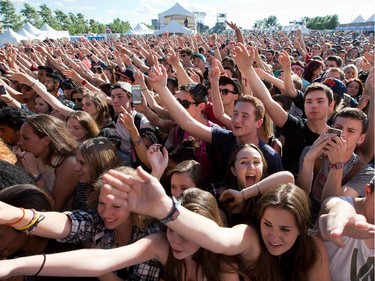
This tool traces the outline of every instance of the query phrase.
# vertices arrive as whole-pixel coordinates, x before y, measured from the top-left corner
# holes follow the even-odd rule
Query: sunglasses
[[[201,103],[202,102],[190,102],[186,100],[177,99],[180,104],[186,109],[187,109],[191,106],[190,105],[194,104],[197,105]]]
[[[221,94],[223,94],[225,96],[229,94],[229,93],[236,94],[236,93],[227,89],[222,89],[220,88],[219,90]]]
[[[83,99],[81,98],[71,98],[71,101],[75,103],[78,102],[82,102]]]

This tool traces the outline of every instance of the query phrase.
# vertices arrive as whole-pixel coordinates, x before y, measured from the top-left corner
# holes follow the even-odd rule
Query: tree
[[[45,4],[41,5],[40,4],[40,8],[39,13],[43,21],[53,28],[60,31],[61,27],[54,16],[52,10]]]
[[[21,19],[20,15],[17,14],[14,5],[8,0],[4,0],[6,1],[0,1],[0,13],[2,17],[1,23],[3,28],[11,28],[15,30],[17,30],[21,27],[23,23]]]
[[[99,33],[105,33],[105,25],[93,19],[90,19],[89,22],[89,31],[92,33],[98,34]]]
[[[21,14],[24,18],[26,22],[30,22],[33,25],[39,28],[42,26],[42,21],[39,12],[33,7],[29,4],[25,2],[24,4],[24,8],[20,11]]]
[[[110,27],[113,33],[125,33],[127,31],[131,28],[130,24],[127,20],[126,22],[123,21],[118,18],[115,18],[112,23],[109,24]]]
[[[63,11],[59,10],[55,10],[54,12],[56,16],[55,15],[56,20],[60,26],[61,26],[62,30],[69,30],[72,23],[69,16],[64,13]]]
[[[307,28],[318,30],[330,29],[334,29],[339,25],[338,16],[338,15],[334,14],[336,15],[328,15],[323,17],[307,18],[306,19],[306,24]]]

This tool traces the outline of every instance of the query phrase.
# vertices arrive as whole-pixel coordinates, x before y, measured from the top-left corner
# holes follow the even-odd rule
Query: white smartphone
[[[132,100],[131,100],[134,105],[138,105],[142,103],[142,93],[140,85],[134,85],[133,87],[132,85],[131,92],[132,96]]]

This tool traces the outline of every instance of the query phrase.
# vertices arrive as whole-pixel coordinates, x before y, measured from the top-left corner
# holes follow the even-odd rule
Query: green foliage
[[[24,8],[20,11],[21,14],[24,19],[24,22],[28,22],[37,27],[38,28],[40,28],[43,24],[41,17],[38,11],[33,7],[29,4],[25,2],[24,4]]]
[[[39,13],[42,19],[42,21],[46,23],[53,28],[57,30],[61,30],[61,26],[60,25],[54,16],[52,10],[45,4],[44,4],[39,7],[40,8]]]
[[[280,27],[280,25],[276,16],[272,15],[267,18],[265,18],[261,20],[256,20],[253,27],[262,29],[271,28],[275,28],[275,29]]]
[[[338,15],[334,14],[336,15],[329,15],[322,17],[320,16],[312,18],[306,18],[306,27],[310,29],[316,30],[335,29],[339,24]]]
[[[14,30],[18,30],[23,24],[22,19],[21,21],[21,16],[17,14],[14,5],[8,0],[4,0],[6,1],[0,1],[0,12],[1,18],[2,16],[1,22],[3,29],[10,28]]]
[[[130,29],[131,29],[130,23],[127,21],[123,21],[118,18],[115,18],[112,23],[109,24],[110,27],[113,33],[124,33]]]

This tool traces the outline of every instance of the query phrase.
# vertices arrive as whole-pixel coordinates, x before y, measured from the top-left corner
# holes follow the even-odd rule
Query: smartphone
[[[0,95],[4,95],[7,94],[7,91],[4,85],[0,85]]]
[[[133,87],[132,85],[131,92],[132,96],[131,100],[133,104],[134,105],[138,105],[142,103],[142,93],[140,85],[134,85]]]
[[[339,137],[341,137],[342,133],[342,130],[334,128],[329,128],[327,132],[327,133],[334,134],[335,134]]]

